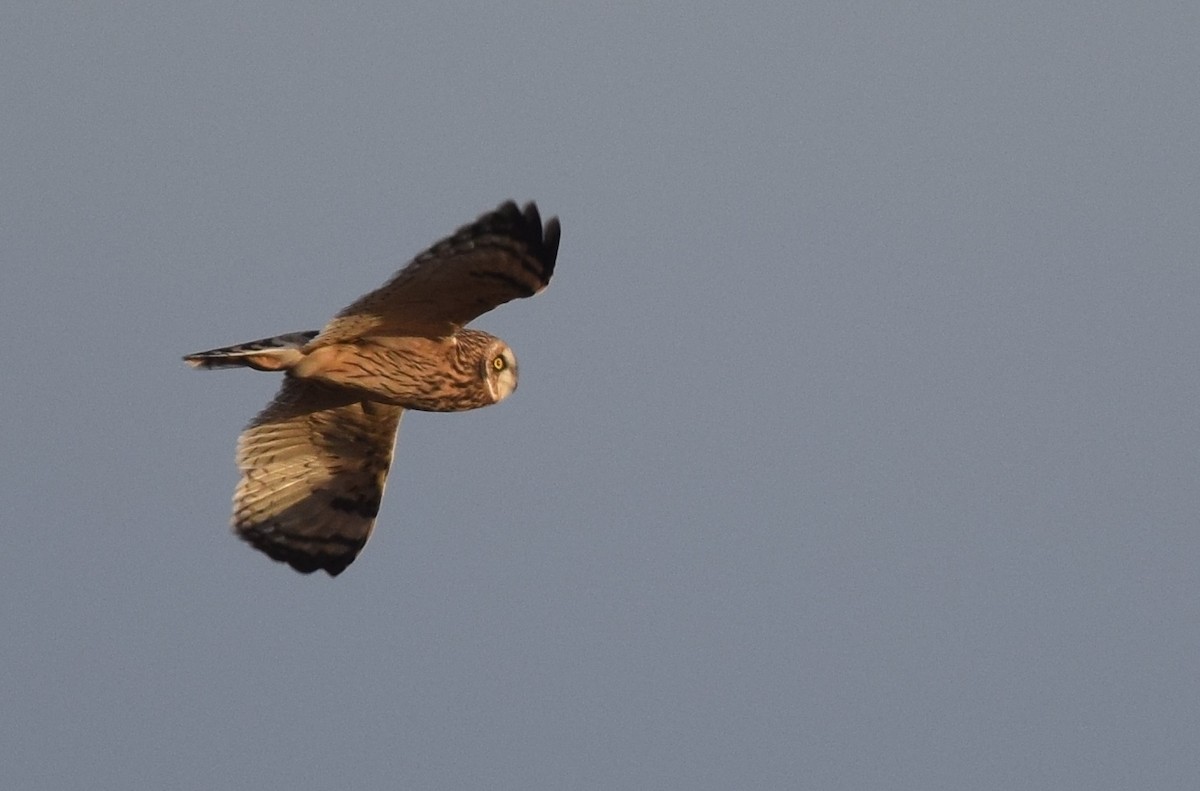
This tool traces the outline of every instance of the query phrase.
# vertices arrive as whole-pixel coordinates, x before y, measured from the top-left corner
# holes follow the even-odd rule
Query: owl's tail
[[[270,371],[284,370],[292,367],[303,358],[302,348],[317,335],[317,330],[285,334],[241,344],[189,354],[182,359],[194,368],[209,369],[240,367],[250,367],[257,370]]]

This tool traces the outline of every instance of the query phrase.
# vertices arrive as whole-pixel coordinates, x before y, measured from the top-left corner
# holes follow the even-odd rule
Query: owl
[[[370,537],[380,506],[401,418],[406,409],[436,412],[464,411],[494,404],[513,394],[518,384],[518,365],[513,351],[499,338],[465,326],[480,315],[513,299],[531,296],[545,289],[554,271],[561,230],[556,216],[543,224],[536,205],[507,202],[419,254],[385,284],[344,308],[320,331],[297,332],[184,356],[190,366],[203,369],[238,367],[284,372],[283,385],[275,397],[240,435],[236,457],[241,476],[233,498],[233,532],[270,557],[306,574],[322,570],[335,577],[352,563]]]

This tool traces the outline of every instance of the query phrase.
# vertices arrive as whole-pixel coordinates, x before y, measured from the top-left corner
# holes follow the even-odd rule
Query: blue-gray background
[[[0,761],[7,789],[253,788],[1070,789],[1192,788],[1200,775],[1197,356],[1200,345],[1200,14],[1193,3],[677,3],[603,10],[556,3],[348,3],[8,4],[0,13],[0,294],[3,520],[0,586]],[[300,577],[227,534],[235,436],[278,386],[270,375],[187,371],[181,353],[319,325],[431,242],[507,198],[534,199],[564,221],[558,273],[549,291],[480,320],[518,351],[523,383],[510,402],[471,414],[408,416],[375,537],[342,578]]]

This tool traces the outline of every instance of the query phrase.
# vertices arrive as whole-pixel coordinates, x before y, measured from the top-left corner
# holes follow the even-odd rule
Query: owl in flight
[[[517,389],[517,361],[511,349],[499,338],[464,326],[485,312],[511,300],[534,295],[546,287],[553,273],[561,231],[557,217],[543,224],[535,204],[505,203],[418,255],[384,285],[347,306],[320,331],[298,332],[188,355],[183,359],[195,368],[247,367],[264,371],[283,371],[286,379],[272,402],[252,421],[239,438],[236,458],[242,476],[235,491],[232,527],[239,536],[270,557],[306,574],[320,569],[335,577],[353,561],[370,536],[383,494],[401,417],[405,409],[439,412],[464,411],[497,403]]]

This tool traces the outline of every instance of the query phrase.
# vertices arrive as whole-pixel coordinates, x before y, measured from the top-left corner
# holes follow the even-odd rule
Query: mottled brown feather
[[[324,570],[335,577],[353,561],[371,534],[383,493],[403,408],[363,401],[350,390],[288,377],[274,400],[252,422],[239,438],[237,460],[242,476],[235,493],[233,526],[238,535],[269,556],[305,573]]]
[[[444,239],[416,257],[381,287],[344,308],[309,345],[309,349],[366,336],[395,335],[448,336],[485,312],[514,299],[531,296],[545,288],[553,274],[561,232],[558,218],[552,218],[543,225],[535,203],[528,203],[522,211],[510,200]]]

